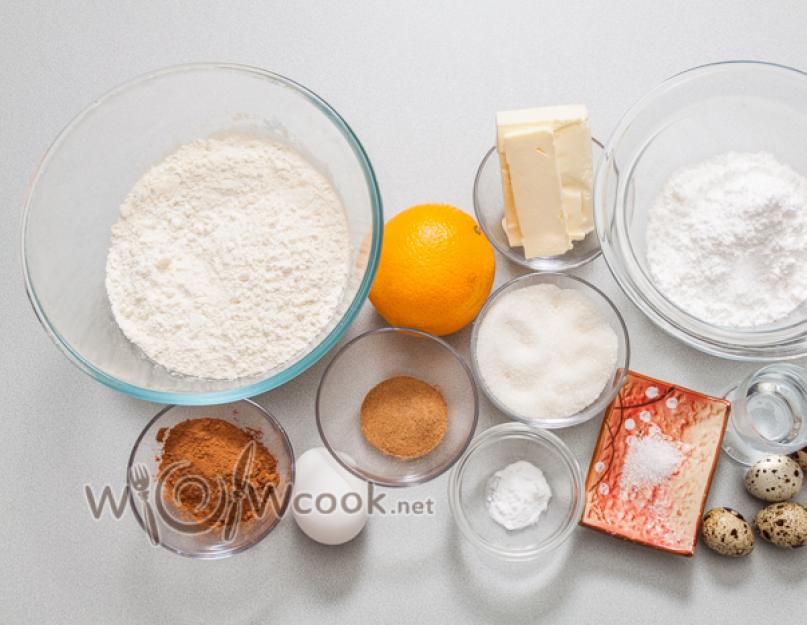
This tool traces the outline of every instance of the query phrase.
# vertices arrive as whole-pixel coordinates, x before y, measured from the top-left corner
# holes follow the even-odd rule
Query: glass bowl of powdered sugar
[[[506,560],[531,560],[556,548],[568,538],[579,520],[583,503],[583,486],[581,469],[574,455],[561,439],[548,431],[519,423],[506,423],[492,427],[475,438],[465,453],[454,466],[449,476],[449,502],[455,522],[463,536],[482,551]]]
[[[94,101],[68,125],[44,156],[31,186],[23,221],[23,263],[28,294],[36,314],[53,340],[73,362],[98,381],[136,397],[163,403],[197,405],[228,402],[265,392],[299,375],[332,348],[360,310],[377,266],[383,223],[380,197],[371,165],[359,141],[341,117],[317,95],[283,77],[255,68],[226,64],[195,64],[168,68],[137,78]]]
[[[803,149],[807,138],[807,73],[779,65],[746,61],[709,64],[678,74],[655,88],[628,111],[609,139],[595,182],[595,220],[603,255],[618,283],[634,303],[663,330],[692,346],[710,354],[741,360],[781,360],[807,355],[807,152]]]

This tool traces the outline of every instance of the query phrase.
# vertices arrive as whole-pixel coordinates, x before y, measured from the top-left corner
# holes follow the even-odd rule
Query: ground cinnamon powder
[[[277,487],[279,480],[276,460],[259,439],[260,433],[253,430],[242,429],[227,421],[214,418],[198,418],[181,422],[167,430],[163,427],[157,434],[157,442],[163,442],[163,450],[159,467],[159,475],[166,478],[162,493],[167,503],[172,504],[187,520],[202,523],[210,527],[221,527],[225,522],[224,515],[212,517],[223,497],[231,497],[233,489],[233,474],[243,451],[251,441],[255,441],[254,457],[248,475],[248,483],[257,492],[263,494],[268,487]],[[255,512],[251,505],[242,505],[241,522],[248,522],[255,518]],[[186,485],[176,493],[176,486],[184,481]]]
[[[418,379],[407,376],[397,376],[382,382],[371,389],[362,403],[360,414],[362,431],[368,442],[385,454],[404,459],[413,459],[425,455],[437,446],[445,436],[448,420],[448,410],[444,398],[436,388]]]

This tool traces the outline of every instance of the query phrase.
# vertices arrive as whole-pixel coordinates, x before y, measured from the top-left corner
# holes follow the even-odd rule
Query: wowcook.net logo
[[[96,521],[101,520],[108,508],[114,519],[120,520],[129,508],[146,531],[152,544],[159,545],[165,532],[172,532],[185,535],[216,534],[223,544],[232,543],[246,524],[259,524],[263,527],[280,519],[291,505],[297,515],[328,515],[338,513],[357,514],[365,508],[368,515],[429,516],[434,514],[434,501],[430,498],[413,501],[402,499],[388,507],[384,503],[387,493],[377,492],[373,482],[366,483],[367,490],[363,493],[351,491],[337,495],[326,492],[313,493],[301,492],[292,494],[291,476],[280,476],[279,485],[269,482],[258,489],[250,478],[254,469],[256,442],[251,440],[241,451],[230,473],[210,479],[187,471],[192,463],[188,460],[182,460],[161,468],[155,479],[145,464],[135,463],[129,469],[126,485],[117,498],[109,485],[104,486],[99,495],[91,485],[85,483],[84,494],[92,516]]]
[[[250,478],[254,469],[256,442],[251,440],[241,451],[229,475],[219,475],[212,479],[189,472],[190,460],[182,460],[160,468],[157,478],[153,479],[147,466],[141,463],[134,464],[129,468],[127,484],[121,497],[116,501],[111,488],[106,485],[98,498],[90,485],[85,485],[85,493],[93,518],[100,519],[108,506],[113,515],[117,520],[122,517],[128,505],[148,534],[153,545],[161,543],[161,533],[169,531],[187,535],[220,532],[220,541],[225,544],[234,542],[244,521],[262,524],[283,515],[291,497],[291,480],[280,477],[281,487],[270,482],[258,489]]]
[[[216,476],[214,483],[196,474],[187,474],[183,472],[191,463],[187,460],[175,462],[162,469],[156,484],[154,502],[157,513],[166,525],[176,532],[189,535],[199,534],[220,528],[222,543],[231,543],[237,535],[246,510],[251,511],[250,519],[259,521],[271,514],[276,517],[282,515],[289,493],[285,492],[279,497],[274,484],[268,483],[261,489],[256,488],[249,479],[253,472],[256,442],[251,440],[241,451],[228,480],[221,476]],[[129,473],[130,493],[135,492],[142,505],[146,529],[153,544],[159,544],[159,531],[154,510],[149,499],[149,476],[145,466],[141,465],[132,466]],[[174,510],[188,509],[192,511],[193,521],[184,518]],[[189,505],[185,505],[185,497],[192,493]],[[290,490],[290,483],[286,481],[285,491]],[[175,506],[166,506],[167,501],[173,501]],[[172,485],[170,489],[166,490],[166,485]]]

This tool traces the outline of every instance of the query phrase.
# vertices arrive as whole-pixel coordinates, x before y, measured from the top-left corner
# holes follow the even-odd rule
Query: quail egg
[[[709,548],[724,556],[741,557],[750,554],[754,547],[754,536],[751,527],[740,513],[730,508],[719,507],[709,510],[704,516],[701,531],[704,542]]]
[[[807,446],[805,448],[795,452],[789,456],[793,459],[796,460],[802,469],[802,471],[807,471]]]
[[[799,504],[792,502],[780,502],[765,507],[755,516],[755,524],[761,536],[778,547],[787,549],[801,547],[807,543],[807,510]]]
[[[780,502],[788,500],[798,493],[802,486],[803,478],[803,470],[793,458],[780,455],[770,455],[762,458],[752,465],[745,476],[745,484],[748,491],[751,495],[767,502]]]

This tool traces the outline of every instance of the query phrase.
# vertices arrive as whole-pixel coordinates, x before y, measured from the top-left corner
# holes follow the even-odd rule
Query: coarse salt
[[[671,477],[678,469],[684,458],[683,454],[676,443],[663,437],[659,431],[653,431],[645,437],[632,437],[626,455],[620,479],[620,486],[623,491],[628,491],[633,488],[644,488],[658,486]]]

